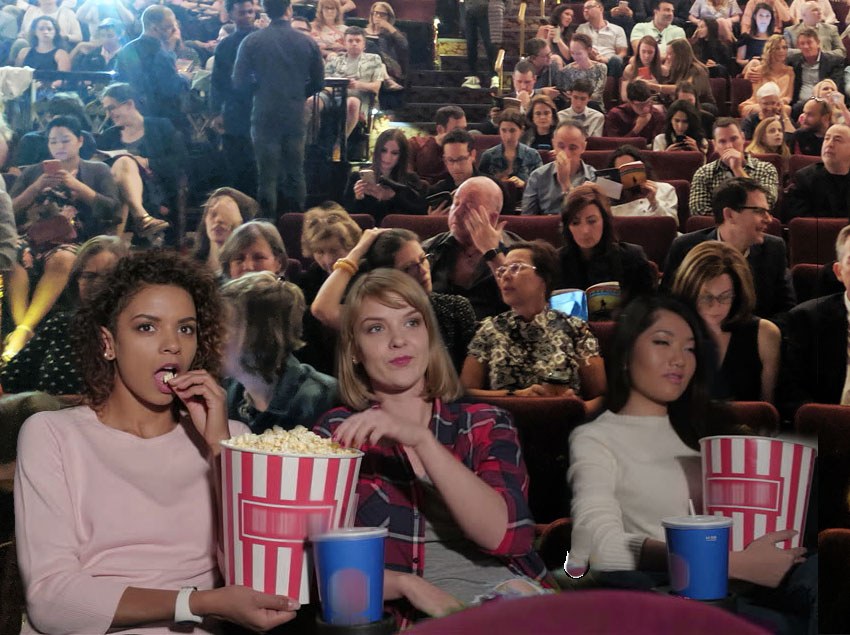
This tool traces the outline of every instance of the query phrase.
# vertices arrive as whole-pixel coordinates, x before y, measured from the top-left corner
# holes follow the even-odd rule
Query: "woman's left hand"
[[[57,172],[56,175],[59,179],[61,184],[68,188],[72,193],[77,194],[82,189],[83,185],[72,173],[63,169]]]
[[[512,176],[504,180],[513,184],[516,188],[523,189],[525,186],[525,182],[517,176]]]
[[[501,241],[502,232],[507,222],[503,221],[499,223],[494,227],[490,221],[489,214],[483,206],[472,210],[464,217],[463,221],[473,243],[480,253],[484,253],[492,249],[497,249]]]
[[[333,434],[333,439],[345,447],[359,448],[365,444],[376,445],[383,440],[395,442],[414,449],[425,439],[431,435],[430,428],[410,423],[400,422],[396,419],[391,417],[378,405],[359,413],[352,415],[341,424]]]
[[[205,370],[193,370],[175,376],[167,383],[174,393],[183,403],[194,425],[214,452],[218,452],[218,442],[230,438],[227,422],[227,412],[225,400],[225,391],[213,377]]]
[[[682,149],[689,151],[700,151],[697,142],[693,138],[689,136],[685,136],[685,140],[681,142]]]
[[[382,185],[374,185],[375,195],[374,193],[375,198],[382,202],[390,200],[395,197],[396,193],[393,189]]]

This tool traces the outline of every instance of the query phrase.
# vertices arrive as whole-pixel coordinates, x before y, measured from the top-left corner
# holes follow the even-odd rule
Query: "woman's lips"
[[[675,385],[680,385],[683,381],[684,376],[679,373],[669,373],[664,375],[665,378],[672,383],[677,384]]]
[[[390,364],[397,367],[405,367],[410,363],[413,358],[410,356],[401,356],[390,360]]]

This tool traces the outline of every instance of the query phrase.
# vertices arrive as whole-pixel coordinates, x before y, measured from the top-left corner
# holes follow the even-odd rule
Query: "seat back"
[[[472,136],[473,140],[473,148],[476,152],[476,164],[480,162],[482,154],[487,150],[500,144],[501,140],[499,135],[481,135],[477,134]]]
[[[677,235],[678,229],[678,221],[671,217],[635,217],[621,216],[613,218],[613,223],[618,239],[627,242],[637,244],[643,247],[649,260],[653,261],[661,271],[670,245]]]
[[[847,573],[850,568],[850,528],[829,528],[820,532],[818,537],[819,563],[818,573],[820,593],[818,603],[818,628],[820,633],[850,633],[850,604],[847,600],[850,595],[850,577]]]
[[[511,413],[517,430],[529,476],[529,504],[535,523],[547,523],[569,515],[570,507],[570,493],[565,479],[569,461],[568,440],[570,432],[585,419],[586,415],[583,402],[573,397],[489,397],[486,401]]]
[[[588,326],[593,334],[598,339],[600,353],[603,358],[607,358],[610,354],[616,327],[616,321],[606,320],[608,321],[592,321],[588,322]]]
[[[748,80],[741,78],[732,78],[730,81],[730,110],[731,116],[739,117],[739,105],[743,102],[749,99],[752,95],[752,83]]]
[[[390,227],[407,229],[417,234],[422,242],[423,241],[435,235],[448,231],[448,220],[446,216],[430,216],[395,214],[390,214],[385,216],[381,224],[382,227]]]
[[[501,216],[499,221],[506,221],[505,230],[516,234],[528,241],[537,240],[543,240],[558,248],[562,246],[564,242],[561,230],[561,220],[559,215],[545,215],[541,216]]]
[[[684,228],[688,218],[690,217],[689,199],[690,189],[690,180],[676,179],[665,181],[674,187],[677,197],[677,214],[679,227],[679,231],[684,232]]]
[[[847,224],[847,220],[842,218],[793,218],[789,223],[789,242],[790,262],[791,266],[801,263],[820,264],[826,264],[832,262],[835,258],[835,243],[839,232]]]
[[[705,159],[703,154],[698,151],[676,152],[654,151],[644,151],[643,155],[644,159],[651,168],[655,179],[667,181],[672,180],[681,180],[692,181],[695,171],[704,164]]]
[[[736,424],[745,426],[763,436],[773,436],[779,431],[780,419],[778,411],[771,403],[759,401],[734,401],[727,404],[730,409],[730,413]]]
[[[801,303],[819,296],[824,295],[819,288],[819,281],[824,265],[805,263],[799,263],[792,266],[791,270],[792,282],[798,303]]]
[[[597,170],[606,169],[612,152],[612,150],[586,150],[581,157],[583,161]]]
[[[729,89],[727,77],[709,78],[712,95],[714,96],[718,111],[718,116],[728,116],[728,97]]]
[[[588,137],[586,150],[608,150],[609,152],[623,145],[630,145],[635,147],[640,150],[646,149],[647,144],[646,139],[639,137]]]
[[[283,241],[287,256],[300,261],[309,260],[304,257],[301,250],[301,237],[303,226],[304,214],[300,213],[285,213],[278,218],[277,227]],[[368,214],[352,214],[351,218],[364,230],[376,227],[375,226],[374,218]]]
[[[795,154],[790,156],[788,168],[788,178],[790,183],[793,180],[794,174],[799,170],[810,165],[820,162],[821,158],[818,156],[802,155]]]

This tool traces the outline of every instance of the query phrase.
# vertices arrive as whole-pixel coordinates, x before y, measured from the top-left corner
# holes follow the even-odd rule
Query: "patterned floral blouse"
[[[559,73],[556,79],[556,87],[564,91],[570,91],[575,81],[579,79],[587,79],[593,87],[593,92],[590,99],[599,103],[601,107],[603,103],[603,93],[607,77],[607,68],[606,64],[593,61],[590,69],[582,69],[574,62],[566,65]]]
[[[584,360],[600,354],[598,342],[585,322],[555,310],[546,309],[527,322],[512,310],[483,320],[469,347],[469,355],[487,366],[489,389],[521,389],[540,382],[549,372],[564,375],[569,381],[569,386],[578,394],[580,390],[579,366]]]

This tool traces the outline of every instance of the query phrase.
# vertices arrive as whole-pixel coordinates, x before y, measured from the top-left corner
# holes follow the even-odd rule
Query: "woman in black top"
[[[537,150],[552,150],[552,135],[558,123],[558,113],[557,108],[553,100],[547,96],[542,94],[533,96],[528,111],[529,126],[521,140],[521,142]]]
[[[559,288],[575,288],[584,290],[595,284],[603,282],[618,282],[621,290],[621,306],[625,306],[631,298],[654,291],[657,285],[657,272],[647,259],[643,249],[639,246],[617,240],[614,230],[609,200],[595,183],[586,183],[571,190],[564,202],[561,214],[565,244],[558,252],[561,266]],[[611,314],[590,316],[593,319],[611,319]]]
[[[408,171],[409,146],[403,131],[392,128],[381,133],[376,141],[372,160],[371,175],[367,175],[362,169],[359,173],[352,173],[347,184],[344,200],[344,205],[349,212],[371,214],[378,226],[386,215],[395,213],[408,214],[426,214],[427,204],[424,197],[425,185],[416,174]]]

